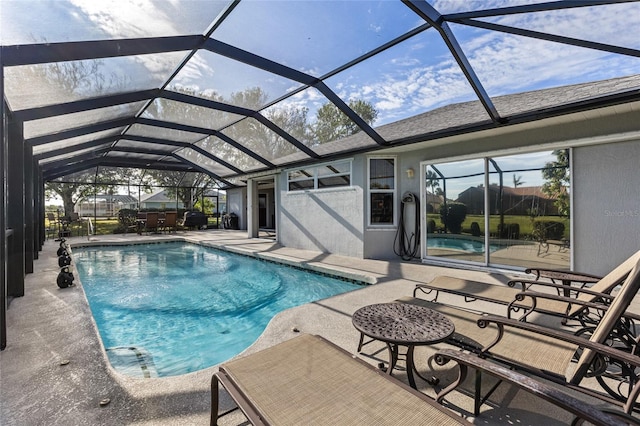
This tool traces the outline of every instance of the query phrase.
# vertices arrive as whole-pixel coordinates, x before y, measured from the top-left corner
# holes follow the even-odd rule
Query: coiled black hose
[[[402,258],[403,260],[407,261],[418,257],[419,246],[420,210],[419,198],[414,194],[408,192],[403,195],[401,202],[399,226],[394,241],[394,253]],[[408,204],[415,204],[415,218],[414,231],[409,237],[405,224],[405,210]]]

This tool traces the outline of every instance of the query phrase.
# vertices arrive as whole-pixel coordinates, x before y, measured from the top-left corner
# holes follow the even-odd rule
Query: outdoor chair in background
[[[484,358],[489,358],[515,369],[524,371],[610,403],[621,406],[627,414],[634,408],[640,389],[640,357],[636,355],[637,341],[630,348],[627,342],[620,341],[613,333],[640,288],[640,262],[637,262],[588,338],[581,337],[565,331],[497,316],[493,316],[414,298],[399,298],[398,302],[415,303],[430,308],[447,316],[455,324],[455,334],[446,342],[472,351]],[[593,377],[601,387],[601,391],[580,385],[586,377]],[[478,383],[476,389],[476,413],[487,396],[481,397]],[[439,396],[439,400],[456,386],[446,388]],[[495,387],[489,391],[488,396],[494,391]]]
[[[70,227],[73,234],[73,230],[75,230],[78,236],[82,236],[84,227],[83,228],[84,222],[84,221],[80,216],[78,212],[72,212],[69,216],[69,221]]]
[[[162,224],[161,230],[167,232],[176,232],[177,228],[177,217],[178,213],[176,211],[173,211],[169,212],[165,212],[165,215],[164,220]]]
[[[576,320],[584,327],[598,322],[602,315],[602,309],[611,303],[613,299],[611,292],[624,281],[640,258],[639,250],[602,278],[592,275],[566,271],[567,272],[556,271],[555,278],[560,279],[562,283],[538,280],[510,280],[506,286],[445,276],[438,276],[429,283],[417,284],[413,293],[413,297],[423,294],[434,294],[432,301],[437,301],[439,292],[454,294],[464,297],[465,302],[480,300],[508,306],[506,316],[510,318],[514,312],[523,312],[518,319],[528,319],[533,312],[561,317],[563,325],[568,320]],[[563,291],[565,297],[544,293],[544,288],[556,289],[558,295]],[[539,276],[550,276],[550,270],[535,270]],[[522,292],[531,293],[531,297],[523,298]],[[588,287],[584,283],[594,283]]]
[[[46,239],[52,238],[56,238],[59,230],[59,223],[55,214],[51,212],[49,212],[45,215],[47,216],[48,226],[45,227]]]
[[[211,400],[211,424],[216,425],[219,417],[236,409],[230,409],[219,415],[219,383],[223,386],[252,425],[281,425],[285,424],[316,425],[450,425],[471,424],[458,414],[436,403],[432,399],[370,365],[320,336],[303,334],[289,340],[254,353],[224,363],[212,377]],[[606,426],[624,424],[612,417],[570,396],[541,383],[529,388],[528,382],[522,388],[557,405],[594,424]]]
[[[146,215],[146,219],[144,225],[144,230],[148,233],[154,232],[158,232],[159,220],[158,212],[147,212]]]

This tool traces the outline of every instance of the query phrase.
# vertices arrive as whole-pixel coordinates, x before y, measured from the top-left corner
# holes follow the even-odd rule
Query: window
[[[320,189],[326,188],[351,186],[351,160],[333,163],[325,164],[294,170],[288,172],[288,191],[294,191]]]
[[[395,158],[370,158],[368,164],[369,168],[368,172],[369,182],[369,224],[374,226],[379,225],[395,225],[395,179],[396,174],[395,165]]]

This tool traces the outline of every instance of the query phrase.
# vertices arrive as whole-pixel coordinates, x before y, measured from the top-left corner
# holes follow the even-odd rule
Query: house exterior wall
[[[573,199],[572,214],[574,218],[574,231],[572,240],[575,262],[574,269],[590,273],[603,275],[607,273],[629,256],[640,249],[640,173],[638,173],[638,162],[640,158],[640,140],[637,141],[582,147],[573,149]]]
[[[231,189],[227,190],[227,206],[228,210],[227,213],[235,213],[238,217],[238,223],[239,229],[247,230],[247,190],[245,186],[240,188]]]
[[[394,244],[398,227],[376,227],[368,226],[368,218],[367,163],[368,155],[360,155],[353,158],[352,166],[351,187],[346,187],[308,191],[287,191],[287,173],[282,173],[279,177],[279,204],[277,233],[279,242],[285,246],[331,253],[360,258],[392,259],[398,256],[394,252]],[[407,190],[419,196],[419,159],[413,152],[399,155],[393,155],[396,159],[397,186],[395,208],[400,209],[400,199]],[[410,207],[405,218],[411,229],[415,220],[415,211]],[[412,178],[407,177],[406,170],[411,167],[415,172]],[[396,214],[399,221],[400,213],[399,209]]]
[[[161,202],[152,201],[148,202],[141,202],[140,205],[141,209],[146,209],[169,210],[176,210],[176,208],[180,209],[184,209],[184,202],[179,202],[176,207],[176,200],[169,200],[171,201]]]
[[[374,155],[363,155],[362,158],[364,183],[363,188],[364,210],[364,223],[365,229],[364,258],[381,259],[397,259],[396,249],[396,239],[401,218],[401,200],[404,193],[411,192],[420,200],[420,162],[424,159],[421,151],[415,151],[396,154],[396,164],[397,186],[395,207],[397,211],[397,226],[386,228],[367,226],[367,211],[368,193],[366,189],[367,173],[366,160]],[[406,204],[404,208],[404,219],[405,229],[409,237],[415,233],[415,208],[420,205]],[[408,168],[413,170],[413,177],[408,177],[407,172]],[[419,240],[419,236],[414,237]]]
[[[316,190],[312,191],[288,191],[287,172],[281,173],[277,178],[279,184],[275,186],[278,193],[279,210],[277,208],[277,234],[279,242],[285,246],[362,258],[364,254],[363,241],[363,226],[364,222],[363,209],[363,160],[362,157],[353,159],[352,167],[351,186]]]
[[[284,192],[281,195],[280,222],[277,231],[279,241],[286,246],[363,258],[363,252],[363,203],[362,188],[354,186],[308,192],[304,191]]]
[[[640,157],[640,140],[636,141],[577,147],[573,149],[572,169],[573,225],[572,246],[574,261],[573,269],[595,274],[604,275],[640,248],[640,175],[637,171],[637,164]],[[367,226],[367,154],[354,157],[351,187],[311,191],[288,192],[285,172],[279,176],[278,209],[278,239],[284,246],[338,254],[360,258],[391,259],[399,257],[393,252],[398,227],[376,228]],[[427,159],[425,151],[416,151],[396,155],[398,184],[396,208],[400,209],[400,199],[406,191],[420,194],[419,162]],[[229,190],[230,210],[240,215],[241,228],[246,230],[246,189]],[[405,210],[405,223],[410,235],[413,231],[414,212],[412,207]],[[408,178],[405,171],[412,167],[416,172],[414,178]]]

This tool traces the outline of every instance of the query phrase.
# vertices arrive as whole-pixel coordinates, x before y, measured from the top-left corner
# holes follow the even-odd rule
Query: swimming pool
[[[427,248],[442,249],[446,249],[462,251],[469,253],[483,253],[485,245],[483,241],[480,241],[463,238],[437,237],[427,237]],[[490,244],[489,248],[491,253],[501,248],[499,245]]]
[[[257,339],[273,316],[285,309],[361,288],[359,284],[298,269],[198,245],[178,242],[156,244],[73,248],[74,262],[109,359],[115,369],[126,374],[143,377],[159,377],[179,375],[216,365],[240,353]]]

